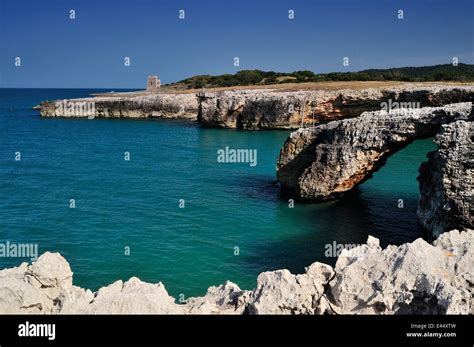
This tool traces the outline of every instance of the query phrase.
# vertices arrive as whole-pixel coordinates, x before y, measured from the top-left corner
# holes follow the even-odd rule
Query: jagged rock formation
[[[307,314],[324,313],[327,304],[325,300],[320,304],[321,299],[324,293],[329,280],[334,277],[334,272],[331,266],[316,262],[309,266],[304,274],[298,275],[293,275],[287,269],[261,273],[257,279],[257,287],[251,294],[247,310],[248,314]]]
[[[423,314],[473,314],[473,291],[472,282],[474,274],[473,231],[461,232],[455,230],[442,235],[431,246],[421,239],[399,246],[389,246],[382,251],[377,239],[369,238],[368,244],[344,252],[338,260],[335,267],[336,276],[330,284],[332,296],[339,313]]]
[[[266,129],[294,129],[300,127],[302,123],[309,124],[359,116],[364,111],[380,110],[383,103],[389,103],[393,107],[411,107],[418,102],[422,106],[439,106],[451,103],[474,101],[474,86],[441,86],[429,87],[412,84],[407,84],[403,87],[362,89],[281,91],[274,89],[254,89],[208,93],[183,93],[161,92],[157,94],[140,92],[107,94],[89,98],[46,101],[35,107],[43,117],[60,117],[157,118],[179,118],[197,120],[205,127],[238,128],[251,130]],[[83,112],[85,107],[87,111],[94,104],[94,109],[90,112]]]
[[[127,96],[128,93],[117,93],[117,95],[101,96],[88,98],[59,100],[43,102],[34,108],[40,112],[43,117],[62,117],[115,118],[179,118],[196,120],[198,105],[195,94],[172,94],[164,93],[152,94],[148,93],[134,94]],[[91,112],[88,111],[92,108]]]
[[[189,298],[183,306],[184,308],[184,313],[191,314],[243,314],[247,303],[250,299],[251,291],[242,290],[235,284],[227,280],[223,285],[215,286],[208,288],[206,295],[202,297]]]
[[[422,164],[419,170],[420,174],[418,178],[420,182],[420,196],[417,213],[420,220],[427,229],[432,230],[435,236],[455,227],[474,228],[474,206],[473,202],[474,180],[474,147],[473,143],[474,133],[474,127],[473,122],[459,121],[447,125],[443,125],[440,133],[436,136],[435,141],[439,146],[438,150],[428,153],[428,162]]]
[[[331,122],[312,128],[303,128],[292,133],[281,149],[277,164],[277,177],[281,183],[283,192],[293,197],[305,200],[316,201],[334,198],[352,189],[371,177],[371,174],[384,165],[387,158],[416,139],[430,137],[439,132],[441,125],[460,120],[473,120],[472,102],[448,105],[435,108],[428,107],[417,109],[398,109],[389,113],[384,111],[370,112],[363,113],[360,117]]]
[[[130,313],[220,314],[474,314],[474,308],[474,230],[460,231],[454,230],[443,234],[431,245],[421,239],[399,246],[388,246],[384,251],[380,248],[378,239],[369,236],[367,244],[341,252],[334,269],[328,265],[316,262],[307,268],[305,274],[293,275],[287,270],[264,272],[258,276],[257,288],[251,291],[242,290],[235,284],[228,282],[217,287],[209,287],[206,296],[188,299],[184,304],[177,304],[161,283],[155,284],[145,283],[134,277],[125,282],[118,281],[100,289],[95,293],[73,285],[71,268],[65,259],[57,253],[45,253],[30,265],[24,263],[17,267],[0,271],[0,313]]]
[[[376,88],[357,90],[350,89],[336,90],[320,90],[282,91],[267,89],[244,90],[205,94],[199,97],[199,106],[198,121],[204,126],[210,127],[235,128],[252,130],[267,129],[292,129],[299,128],[302,123],[309,124],[316,124],[333,120],[355,117],[359,116],[362,112],[380,110],[384,102],[389,103],[393,106],[401,108],[413,107],[411,103],[419,103],[420,107],[429,106],[441,106],[445,104],[474,101],[474,87],[470,86],[464,87],[445,86],[441,87],[422,87],[414,85],[407,85],[403,87],[384,89]]]

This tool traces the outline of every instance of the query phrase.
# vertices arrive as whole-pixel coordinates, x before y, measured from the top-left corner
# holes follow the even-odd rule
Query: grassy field
[[[412,82],[390,81],[333,81],[329,82],[324,82],[292,83],[268,85],[259,85],[241,86],[227,87],[207,88],[203,89],[207,92],[216,92],[242,90],[269,89],[280,91],[317,90],[326,90],[357,89],[378,88],[404,87],[408,88],[413,87],[447,86],[445,85],[456,86],[474,86],[474,82],[461,83],[463,82]],[[187,89],[179,84],[175,84],[171,86],[163,86],[160,90],[161,93],[179,94],[190,94],[202,91],[202,89]],[[144,91],[130,92],[102,93],[94,95],[100,96],[115,97],[148,95],[150,94]]]
[[[413,82],[391,81],[333,81],[329,82],[325,82],[291,83],[268,85],[259,85],[241,86],[227,87],[205,88],[206,91],[213,92],[238,90],[261,89],[271,89],[281,91],[314,90],[329,90],[352,89],[381,88],[420,86],[436,86],[449,85],[470,86],[474,86],[473,82],[464,83],[460,82]],[[192,93],[197,93],[203,89],[184,89],[178,85],[171,86],[173,87],[164,86],[161,91],[165,92]]]

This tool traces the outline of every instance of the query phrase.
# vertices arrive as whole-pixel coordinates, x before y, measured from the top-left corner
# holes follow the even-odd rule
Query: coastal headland
[[[205,127],[228,128],[248,130],[289,129],[311,126],[329,121],[360,116],[361,112],[388,109],[419,107],[435,107],[453,103],[474,101],[474,86],[469,84],[455,83],[414,83],[392,82],[322,82],[290,85],[272,85],[259,88],[254,86],[233,88],[216,88],[201,90],[178,90],[162,88],[157,94],[145,91],[136,92],[99,94],[88,98],[44,101],[35,107],[43,117],[121,118],[145,119],[149,118],[184,119],[198,122]]]

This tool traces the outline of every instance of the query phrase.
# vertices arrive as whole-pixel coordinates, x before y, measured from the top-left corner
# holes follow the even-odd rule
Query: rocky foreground
[[[378,239],[369,236],[366,244],[342,252],[334,268],[328,265],[316,262],[309,266],[304,274],[293,275],[287,269],[261,273],[258,277],[256,289],[250,291],[242,290],[235,284],[228,282],[217,287],[210,287],[205,296],[188,299],[185,303],[179,304],[167,292],[162,283],[152,284],[143,282],[134,277],[125,282],[117,281],[94,292],[73,285],[73,274],[67,261],[58,253],[45,253],[32,264],[23,263],[18,267],[0,271],[0,313],[81,314],[99,313],[122,314],[143,313],[170,314],[474,314],[474,230],[461,231],[455,230],[443,234],[432,245],[421,239],[399,246],[380,247]]]
[[[402,87],[328,90],[313,90],[283,91],[275,89],[251,89],[217,92],[184,93],[172,92],[148,93],[144,92],[132,93],[112,93],[89,98],[46,101],[35,107],[43,117],[129,118],[175,118],[196,120],[204,127],[235,128],[250,130],[275,129],[297,129],[303,124],[317,124],[322,122],[359,116],[362,112],[378,110],[386,103],[386,107],[413,107],[413,103],[422,106],[440,106],[453,103],[474,101],[474,86],[422,86],[415,84],[407,84]],[[93,105],[93,110],[86,109],[89,105]]]

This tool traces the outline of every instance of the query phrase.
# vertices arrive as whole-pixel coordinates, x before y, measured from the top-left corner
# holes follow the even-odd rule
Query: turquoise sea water
[[[389,159],[388,163],[355,193],[337,201],[314,205],[298,204],[292,209],[279,196],[275,178],[276,157],[289,131],[248,132],[217,129],[204,129],[192,122],[158,120],[42,119],[31,107],[43,100],[87,96],[96,90],[16,90],[0,89],[0,242],[38,243],[40,252],[57,251],[64,255],[71,265],[76,285],[94,289],[117,280],[136,276],[148,282],[162,281],[173,296],[182,293],[187,297],[204,294],[208,286],[231,280],[246,289],[254,288],[258,274],[263,271],[285,268],[297,273],[316,260],[332,264],[336,259],[324,257],[325,245],[334,241],[345,244],[364,243],[368,234],[379,237],[383,245],[389,243],[400,244],[425,235],[415,218],[418,193],[417,171],[427,152],[436,148],[430,139],[417,141]],[[226,147],[258,149],[258,165],[252,168],[247,164],[222,164],[217,162],[217,150]],[[0,268],[15,266],[28,259],[0,258]],[[70,199],[76,199],[76,209],[69,208]],[[124,152],[130,152],[131,161],[124,161]],[[21,152],[21,161],[15,161],[15,152]],[[184,199],[186,208],[179,208],[179,199]],[[403,199],[404,208],[398,208],[398,199]],[[124,255],[125,247],[130,247],[130,255]]]

